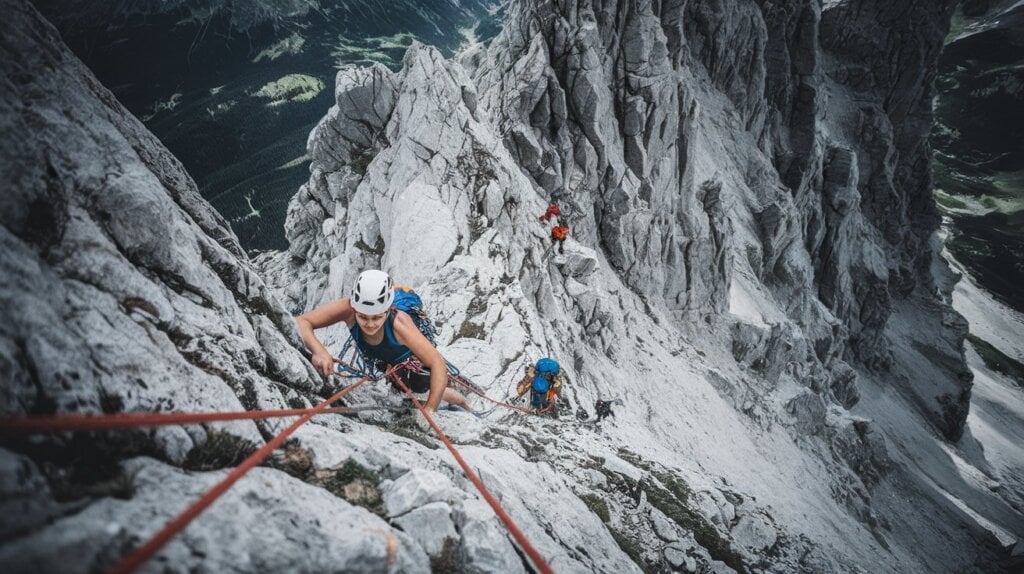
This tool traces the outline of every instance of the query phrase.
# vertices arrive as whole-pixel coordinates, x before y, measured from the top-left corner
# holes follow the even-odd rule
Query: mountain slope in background
[[[939,64],[936,105],[937,126],[932,138],[936,150],[934,162],[938,189],[937,198],[949,221],[948,248],[983,286],[1020,313],[1024,309],[1024,301],[1019,286],[1024,280],[1024,140],[1020,136],[1024,128],[1024,5],[1014,1],[994,2],[985,0],[965,2],[957,14]]]
[[[330,86],[335,68],[345,64],[379,62],[395,69],[408,45],[415,39],[435,45],[449,55],[472,34],[487,38],[495,9],[491,2],[406,2],[361,0],[270,2],[197,2],[193,1],[96,3],[40,0],[34,3],[57,28],[70,47],[131,112],[135,114],[184,163],[204,196],[231,224],[247,251],[284,248],[283,227],[287,200],[308,176],[308,158],[302,154],[308,133],[331,100]]]

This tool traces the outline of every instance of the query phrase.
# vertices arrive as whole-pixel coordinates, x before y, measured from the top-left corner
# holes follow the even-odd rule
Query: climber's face
[[[375,315],[369,315],[356,312],[356,321],[363,333],[370,336],[375,335],[382,327],[387,316],[387,313],[383,313]]]

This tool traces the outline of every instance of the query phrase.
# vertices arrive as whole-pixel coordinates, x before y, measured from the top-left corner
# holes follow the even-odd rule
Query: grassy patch
[[[593,513],[597,515],[606,525],[610,520],[610,512],[607,504],[602,498],[594,494],[584,494],[579,497]]]
[[[967,209],[967,204],[956,198],[940,191],[934,191],[934,198],[940,206],[946,209]]]
[[[339,34],[336,46],[332,50],[332,55],[338,68],[347,63],[360,62],[378,62],[393,70],[400,68],[403,55],[415,39],[413,34],[406,32],[402,32],[391,36],[383,36],[359,38],[350,38]]]
[[[692,490],[685,480],[667,471],[659,470],[636,454],[626,449],[620,449],[618,453],[619,457],[637,467],[647,471],[656,478],[659,484],[649,478],[642,479],[638,486],[647,496],[648,502],[667,516],[681,527],[692,532],[696,541],[707,550],[712,558],[723,562],[741,574],[747,572],[739,555],[733,551],[727,539],[723,538],[714,526],[689,505],[692,494]]]
[[[283,55],[296,55],[302,52],[303,47],[306,40],[297,34],[292,34],[292,36],[288,37],[261,51],[252,61],[257,63],[264,59],[271,61],[275,60]]]
[[[404,427],[394,426],[386,429],[393,434],[412,440],[430,449],[435,450],[439,448],[438,444],[428,437],[422,434]]]
[[[486,336],[485,331],[483,326],[469,321],[464,321],[461,326],[455,338],[456,339],[467,338],[483,340]]]
[[[648,478],[641,482],[640,486],[647,495],[648,501],[680,526],[692,532],[696,541],[707,550],[711,557],[723,562],[741,574],[746,572],[745,568],[739,555],[732,550],[729,544],[707,520],[697,512],[686,505],[686,501],[667,489],[657,485]],[[674,479],[675,489],[685,493],[688,499],[690,488],[686,486],[685,491],[681,490],[680,483],[686,484],[679,479]]]
[[[205,471],[237,466],[256,450],[255,444],[251,441],[223,431],[210,431],[207,436],[207,440],[203,444],[193,447],[188,453],[182,466],[187,470]]]
[[[614,529],[609,529],[610,533],[622,551],[626,553],[636,565],[640,567],[645,573],[652,573],[657,572],[657,569],[650,567],[644,558],[640,548],[624,534]]]
[[[56,500],[62,502],[77,500],[83,498],[96,498],[111,497],[126,500],[131,499],[135,494],[134,477],[118,467],[115,473],[111,476],[86,482],[74,482],[70,480],[63,480],[51,482],[51,492]]]
[[[307,102],[316,98],[324,88],[324,82],[317,78],[302,74],[289,74],[277,80],[264,85],[253,95],[271,100],[269,105],[277,105],[287,102]]]
[[[996,174],[992,177],[992,182],[995,187],[1006,194],[1010,198],[1015,198],[1019,197],[1020,191],[1024,189],[1024,170],[1017,170],[1019,171],[1007,172],[1003,171],[994,173]]]
[[[967,339],[981,357],[988,368],[992,370],[1000,373],[1014,380],[1019,386],[1024,387],[1024,364],[1021,363],[1006,355],[984,340],[975,335],[968,333]]]
[[[365,176],[369,165],[375,156],[375,150],[370,147],[357,145],[353,147],[351,154],[351,159],[350,166],[354,172],[361,176]]]
[[[364,480],[370,483],[374,486],[380,485],[380,478],[378,473],[361,465],[348,458],[341,468],[335,471],[334,480],[346,483],[356,480]]]
[[[683,504],[689,503],[692,492],[688,484],[683,480],[669,473],[661,472],[653,472],[654,476]]]
[[[302,447],[297,439],[289,439],[284,443],[283,448],[276,451],[267,459],[266,465],[286,473],[301,480],[305,480],[314,472],[314,455],[311,450]]]
[[[317,472],[317,482],[328,491],[354,505],[361,506],[381,516],[385,514],[381,495],[379,490],[380,478],[376,472],[349,459],[338,468],[321,470]]]
[[[458,545],[457,541],[451,538],[445,538],[441,552],[436,556],[430,558],[431,570],[432,574],[456,574],[461,572],[458,557]]]

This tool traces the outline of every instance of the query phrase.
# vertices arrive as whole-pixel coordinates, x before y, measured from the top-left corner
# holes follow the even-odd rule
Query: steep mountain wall
[[[2,409],[4,416],[133,411],[228,411],[309,405],[299,393],[312,394],[323,385],[296,348],[291,318],[271,296],[223,219],[201,198],[179,162],[65,48],[55,30],[24,2],[4,2],[0,114],[4,127],[0,169],[7,186],[1,197],[0,254]],[[52,434],[30,438],[5,436],[0,455],[3,512],[0,559],[11,572],[95,571],[109,568],[116,559],[213,484],[216,475],[197,476],[180,469],[207,470],[237,463],[240,455],[281,427],[280,421],[253,423],[247,421],[105,433]],[[326,560],[342,569],[386,564],[387,557],[373,528],[389,528],[381,519],[276,471],[260,469],[215,517],[169,548],[162,559],[171,570],[252,560],[250,568],[296,567],[303,559],[278,560],[260,547],[275,539],[280,552],[301,555],[300,546],[322,548],[323,558],[306,559],[307,568]],[[293,527],[281,507],[312,514],[334,529],[308,532],[303,542],[286,534]],[[396,532],[397,565],[424,572],[426,557],[409,539]],[[235,546],[209,545],[214,536],[232,536]],[[254,537],[246,516],[261,523],[263,537]],[[247,488],[260,490],[260,503],[246,498]]]
[[[827,399],[849,408],[858,396],[848,361],[884,373],[894,365],[886,330],[900,300],[944,320],[929,350],[947,373],[923,386],[912,382],[902,386],[946,437],[958,439],[966,417],[970,383],[960,349],[965,326],[948,307],[950,280],[934,249],[938,221],[928,168],[931,83],[952,3],[915,3],[899,9],[852,2],[830,4],[823,12],[816,2],[718,4],[694,2],[599,4],[590,9],[571,2],[532,2],[512,5],[504,32],[489,45],[465,52],[453,79],[462,95],[450,94],[440,113],[454,113],[443,126],[394,108],[417,78],[409,78],[414,61],[394,77],[382,69],[340,72],[337,87],[338,104],[310,137],[313,176],[293,203],[288,228],[293,276],[308,292],[289,291],[295,310],[321,301],[327,284],[339,288],[360,268],[383,263],[417,283],[434,274],[440,262],[472,242],[469,221],[483,216],[494,227],[499,200],[505,207],[528,198],[561,200],[579,243],[598,250],[628,287],[650,304],[669,312],[681,329],[695,335],[714,323],[732,322],[737,359],[775,374],[793,360],[813,369]],[[464,204],[447,220],[423,223],[453,234],[442,253],[423,256],[391,235],[411,183],[423,181]],[[420,168],[394,177],[396,130],[425,130],[434,141],[459,147],[450,152],[428,143],[417,158]],[[781,316],[769,328],[727,315],[737,292],[757,291]],[[502,144],[495,181],[503,195],[487,191],[492,168],[467,149],[479,143],[480,124]],[[510,210],[507,232],[519,235],[523,222]],[[329,261],[343,274],[327,281]]]
[[[308,405],[338,384],[319,380],[300,352],[288,314],[345,294],[359,270],[380,266],[421,292],[440,327],[440,350],[492,396],[505,396],[526,365],[544,354],[559,358],[569,375],[561,419],[548,419],[495,410],[482,417],[443,412],[439,422],[556,571],[823,572],[999,571],[1003,552],[990,525],[1024,536],[1020,513],[976,475],[986,472],[970,436],[949,445],[964,429],[967,391],[960,344],[963,325],[944,302],[953,280],[933,255],[931,212],[916,210],[928,180],[911,177],[927,131],[927,86],[947,13],[942,6],[914,4],[912,22],[871,3],[622,3],[527,2],[510,4],[506,28],[493,40],[447,61],[435,48],[413,44],[397,73],[378,66],[339,70],[334,104],[310,135],[311,176],[289,205],[288,252],[264,254],[253,266],[174,158],[96,82],[31,8],[8,0],[3,38],[2,122],[25,137],[4,140],[0,165],[14,192],[3,196],[3,348],[5,413],[258,409]],[[149,567],[169,570],[280,569],[527,571],[528,565],[447,454],[398,414],[383,410],[319,419],[167,547]],[[236,423],[148,431],[3,439],[0,502],[22,512],[4,519],[0,560],[17,570],[104,569],[204,490],[281,425]],[[539,215],[552,197],[561,202],[574,232],[562,255],[553,251]],[[576,420],[599,398],[620,400],[614,417],[598,424]],[[353,404],[401,407],[376,384],[352,393]],[[871,71],[870,83],[851,82],[856,64]],[[333,349],[347,336],[336,328],[322,334]],[[60,560],[71,548],[84,554],[76,566]]]

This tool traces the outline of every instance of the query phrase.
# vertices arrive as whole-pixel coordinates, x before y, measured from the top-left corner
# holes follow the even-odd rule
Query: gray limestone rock
[[[703,490],[694,493],[694,503],[698,511],[713,524],[723,529],[727,529],[731,526],[736,515],[735,507],[722,493],[717,490]]]
[[[0,172],[17,186],[2,198],[0,273],[15,280],[2,284],[2,361],[13,368],[4,386],[6,414],[180,410],[189,411],[241,410],[259,405],[285,405],[277,384],[308,390],[318,389],[321,382],[293,345],[296,340],[292,321],[250,265],[226,222],[200,196],[179,162],[64,48],[52,27],[42,21],[32,8],[19,3],[6,10],[12,18],[4,28],[3,76],[19,80],[3,83],[0,114],[13,131],[23,134],[16,145],[8,138],[3,143]],[[148,451],[179,463],[205,441],[206,433],[165,429],[144,431],[133,440],[111,440],[110,452],[136,453]],[[248,440],[263,441],[253,422],[233,422],[209,426]]]
[[[450,505],[444,502],[433,502],[418,507],[394,519],[393,522],[418,543],[429,556],[434,557],[439,556],[444,548],[446,540],[458,540],[459,536],[451,517],[452,509]]]
[[[159,569],[217,571],[225,569],[264,571],[288,569],[303,570],[337,569],[354,572],[380,572],[392,567],[399,571],[429,572],[429,562],[420,547],[404,533],[391,530],[381,518],[277,471],[257,468],[221,497],[211,509],[162,550],[150,564]],[[191,474],[148,459],[136,459],[126,462],[135,492],[129,501],[106,497],[80,511],[45,527],[39,535],[48,542],[40,545],[34,537],[21,538],[0,547],[0,560],[14,571],[47,571],[86,572],[111,568],[123,550],[138,544],[181,510],[183,501],[197,498],[223,476],[224,472]]]
[[[679,541],[680,537],[675,528],[668,518],[662,513],[658,511],[651,511],[651,519],[654,530],[658,537],[667,542]]]
[[[731,531],[734,546],[754,555],[769,549],[776,543],[778,535],[775,528],[766,517],[756,514],[749,514],[741,517]]]
[[[812,392],[803,392],[788,401],[787,410],[795,419],[796,426],[801,435],[814,435],[819,433],[825,428],[826,410],[825,404],[820,396]]]
[[[0,448],[0,513],[4,518],[0,525],[0,537],[5,539],[15,537],[47,523],[61,512],[60,505],[54,501],[44,475],[39,470],[31,459]]]
[[[385,486],[382,493],[389,517],[401,516],[415,509],[434,502],[453,502],[462,496],[462,492],[456,488],[449,478],[437,472],[424,469],[413,469]]]
[[[460,549],[460,562],[465,572],[477,573],[498,572],[525,573],[522,562],[512,546],[506,533],[499,525],[493,511],[483,500],[467,499],[456,507],[455,520],[463,539]]]

